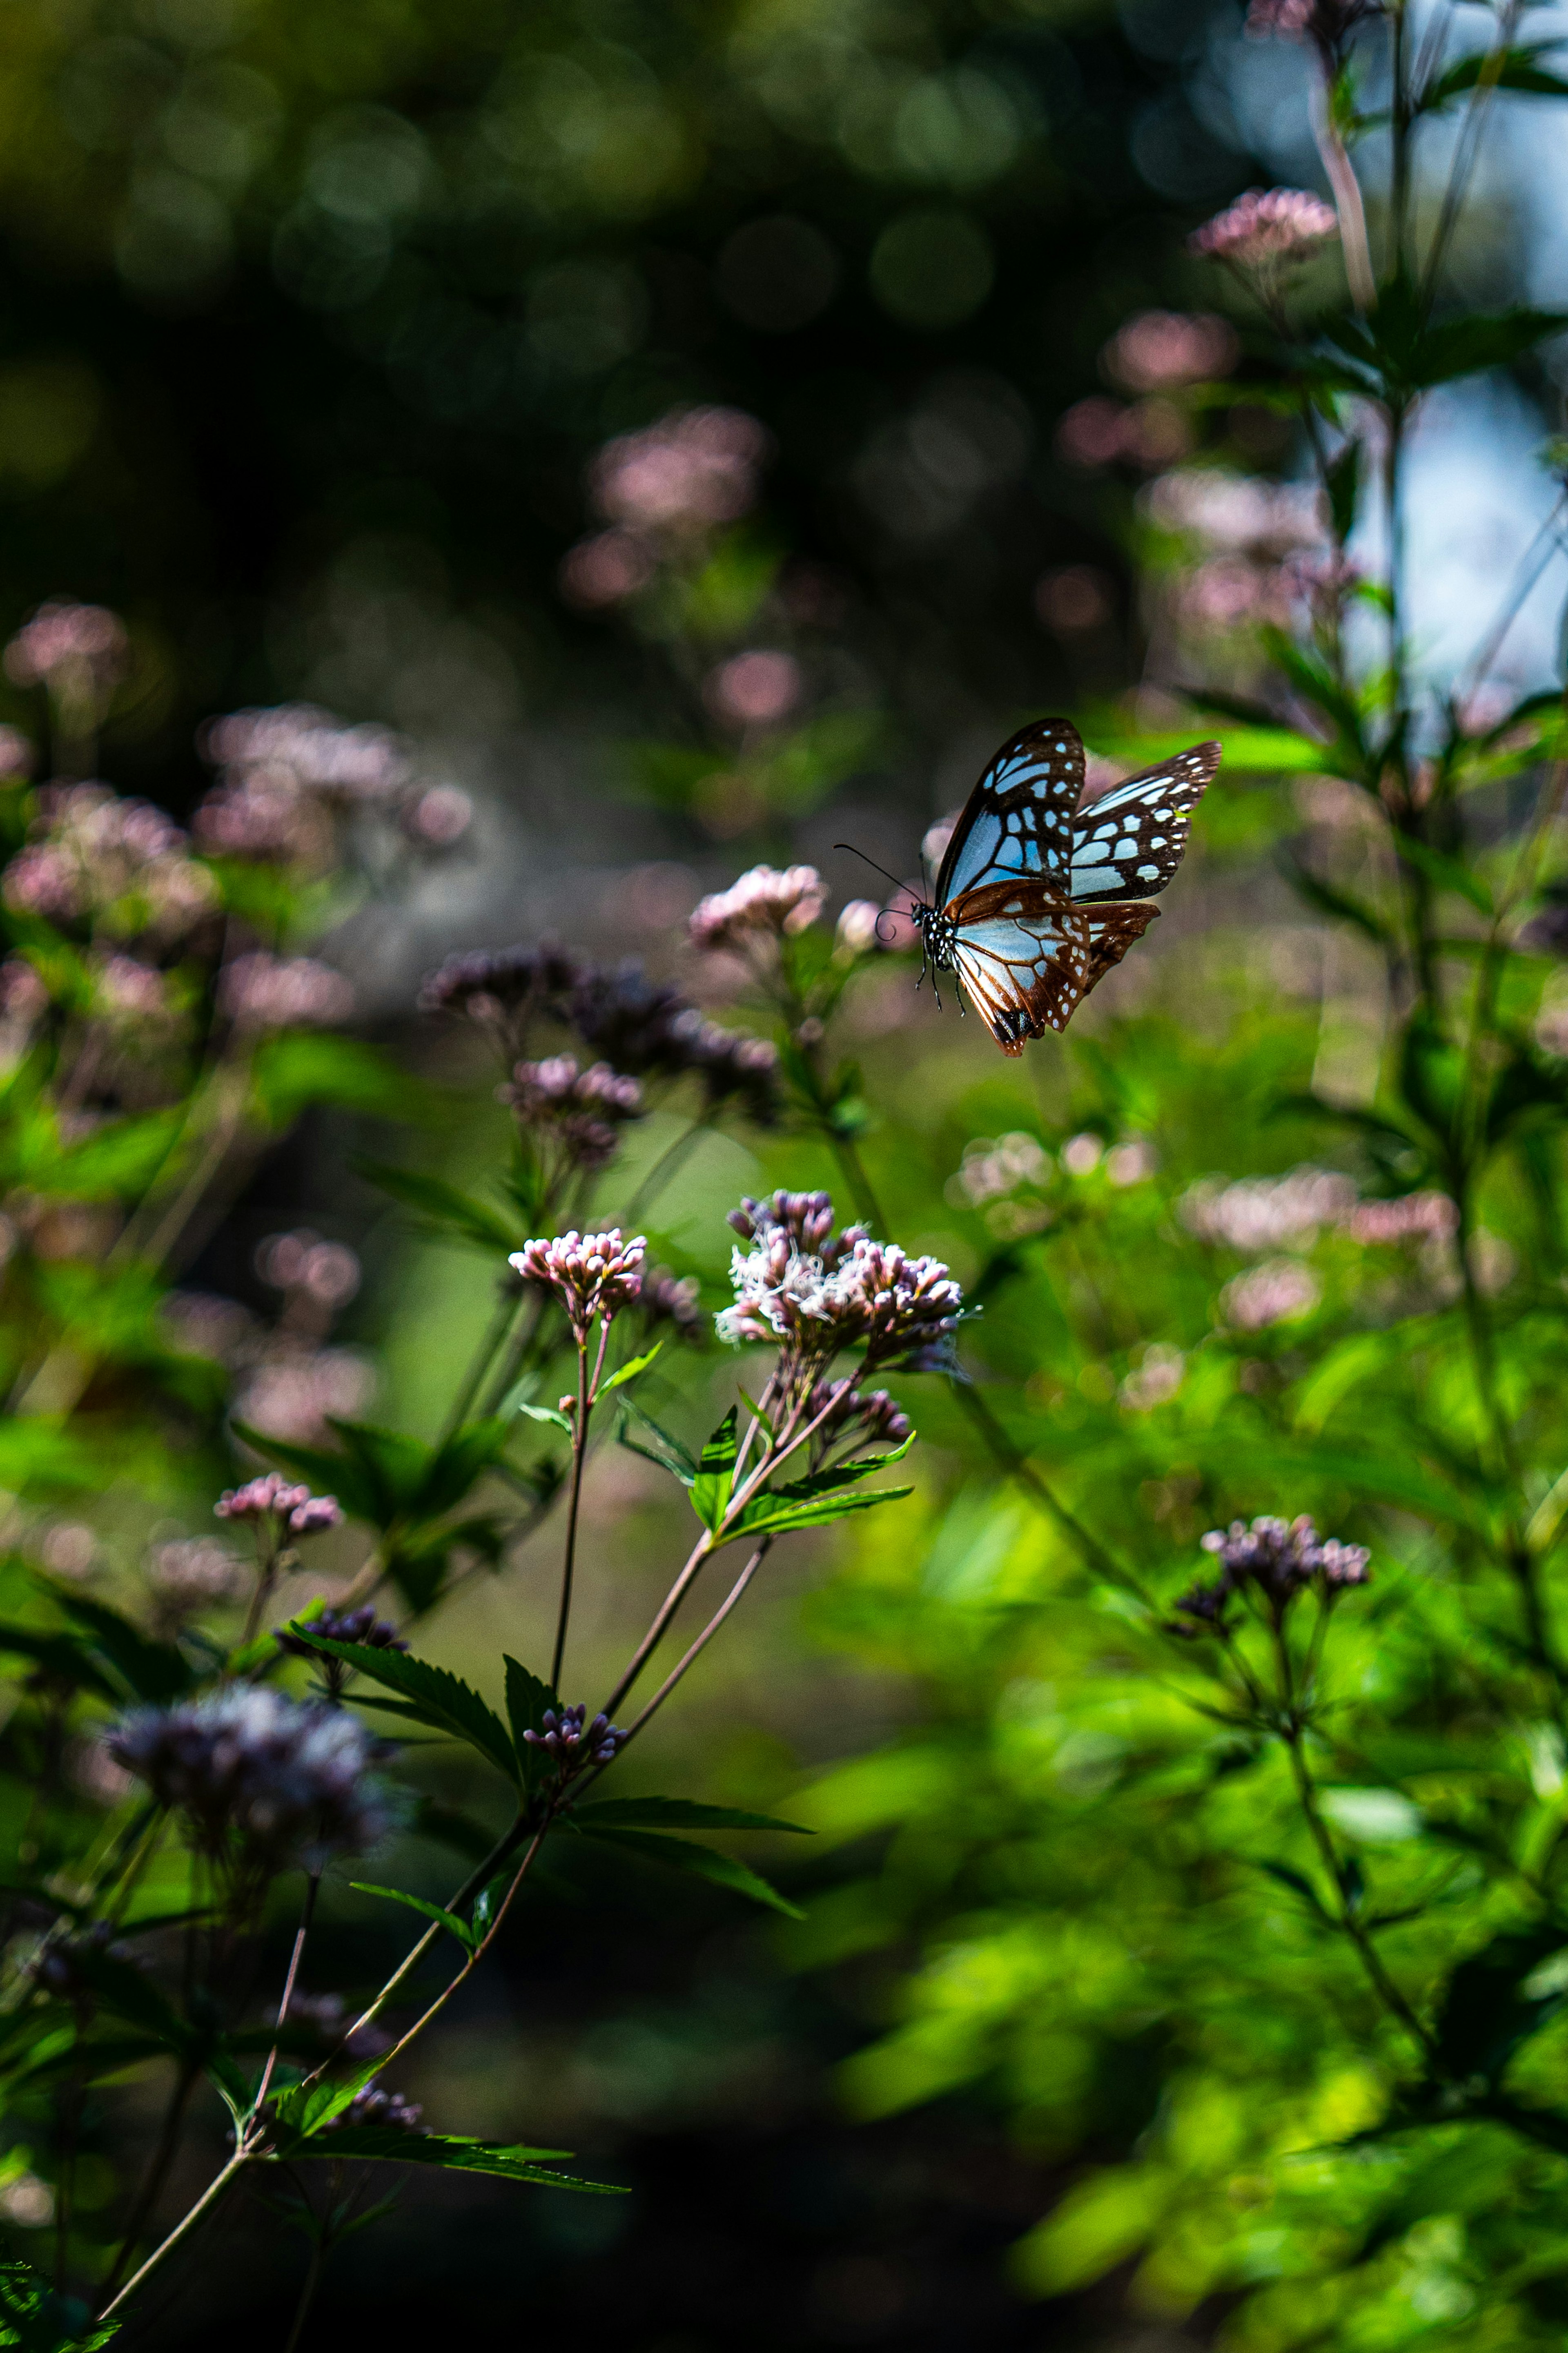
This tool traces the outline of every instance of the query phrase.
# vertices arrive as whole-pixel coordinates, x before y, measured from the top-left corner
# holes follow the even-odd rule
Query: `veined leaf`
[[[489,2175],[542,2186],[596,2194],[628,2195],[623,2186],[600,2183],[556,2170],[547,2160],[569,2157],[571,2152],[404,2131],[393,2126],[346,2126],[279,2147],[278,2156],[290,2162],[304,2158],[332,2158],[414,2164]]]
[[[640,1798],[604,1800],[575,1810],[563,1820],[577,1824],[591,1823],[607,1827],[688,1829],[766,1830],[805,1835],[816,1835],[807,1827],[763,1814],[667,1797],[652,1796]]]
[[[693,1510],[707,1528],[716,1531],[730,1503],[738,1451],[737,1427],[738,1410],[733,1405],[704,1445],[690,1490]]]
[[[702,1877],[797,1920],[805,1915],[748,1866],[731,1857],[688,1841],[637,1829],[595,1822],[585,1816],[576,1824],[582,1835],[613,1844],[687,1874]]]
[[[379,2056],[362,2063],[342,2077],[300,2085],[278,2095],[272,2105],[279,2123],[300,2141],[307,2140],[344,2110],[377,2073],[381,2062]],[[290,2143],[290,2153],[296,2153],[296,2144]]]
[[[393,1901],[408,1908],[451,1933],[466,1951],[472,1952],[478,1940],[468,1924],[447,1909],[406,1892],[368,1883],[349,1883],[354,1890]]]
[[[77,2298],[60,2294],[25,2261],[15,2259],[0,2263],[0,2344],[23,2348],[23,2353],[97,2353],[121,2333],[119,2322],[94,2322],[88,2306]]]
[[[318,1492],[332,1492],[349,1515],[375,1525],[379,1504],[378,1486],[361,1463],[348,1455],[269,1437],[236,1419],[232,1425],[235,1435],[256,1453],[306,1480]]]
[[[570,1436],[574,1427],[572,1418],[558,1409],[541,1406],[519,1399],[514,1411],[535,1420],[551,1424],[560,1429]]]
[[[763,1494],[751,1500],[718,1539],[722,1544],[827,1525],[851,1514],[868,1510],[905,1498],[915,1491],[907,1486],[858,1494],[830,1493],[803,1500],[790,1500],[786,1494]]]
[[[423,1721],[451,1735],[487,1757],[510,1779],[516,1781],[520,1769],[506,1727],[476,1691],[452,1673],[402,1652],[331,1641],[318,1634],[310,1624],[297,1621],[289,1628],[314,1649],[339,1659],[423,1710]]]
[[[651,1349],[624,1365],[609,1378],[603,1383],[597,1395],[602,1398],[633,1380],[650,1366],[660,1353],[663,1344],[658,1341]]]
[[[481,1474],[498,1457],[507,1439],[509,1424],[504,1417],[495,1416],[462,1426],[443,1441],[429,1462],[415,1504],[419,1516],[436,1518],[458,1507]]]

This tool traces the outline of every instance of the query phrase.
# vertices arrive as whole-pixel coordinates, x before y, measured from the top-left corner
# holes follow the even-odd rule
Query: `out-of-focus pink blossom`
[[[245,1565],[228,1547],[213,1536],[176,1539],[154,1546],[148,1556],[144,1572],[165,1620],[188,1616],[214,1604],[236,1599],[245,1588],[250,1576]]]
[[[625,602],[649,584],[655,570],[655,555],[647,542],[633,532],[615,527],[576,543],[563,560],[559,575],[562,590],[568,602],[588,610],[606,608]]]
[[[16,728],[0,725],[0,777],[8,778],[26,776],[31,773],[35,756],[35,747],[29,739]]]
[[[1063,636],[1077,636],[1103,628],[1112,617],[1111,586],[1107,575],[1098,567],[1086,565],[1055,566],[1041,575],[1035,587],[1035,607],[1043,624]]]
[[[716,716],[738,726],[773,725],[787,716],[799,704],[805,686],[800,665],[791,654],[778,650],[754,649],[738,654],[710,672],[703,686],[704,699]]]
[[[740,950],[752,941],[792,935],[808,927],[818,917],[828,893],[816,868],[801,865],[781,871],[761,864],[743,874],[728,891],[705,896],[689,920],[688,934],[693,945],[706,952]]]
[[[292,1027],[328,1026],[344,1019],[353,1011],[353,987],[344,976],[313,957],[280,958],[258,950],[237,958],[224,969],[218,991],[223,1010],[242,1029],[273,1030]]]
[[[447,784],[430,787],[411,803],[405,816],[405,828],[413,839],[433,848],[445,848],[461,838],[468,831],[473,818],[473,804],[469,796],[458,786]]]
[[[1327,539],[1320,494],[1309,485],[1270,482],[1215,466],[1194,466],[1162,475],[1140,494],[1140,503],[1150,519],[1169,531],[1189,533],[1221,550],[1269,554],[1280,558],[1293,550],[1322,548]]]
[[[1181,1388],[1184,1375],[1185,1356],[1180,1349],[1163,1344],[1153,1344],[1144,1348],[1140,1361],[1121,1382],[1117,1400],[1131,1411],[1148,1411],[1170,1400]]]
[[[203,733],[203,749],[208,760],[226,770],[267,769],[300,789],[332,796],[346,801],[384,800],[411,782],[411,763],[406,745],[392,730],[372,723],[345,724],[317,706],[299,704],[243,710],[212,722]]]
[[[1282,1322],[1297,1321],[1310,1314],[1321,1298],[1321,1286],[1310,1269],[1295,1258],[1267,1261],[1234,1279],[1222,1292],[1222,1309],[1226,1321],[1236,1329],[1255,1332]]]
[[[1104,365],[1114,381],[1133,393],[1147,393],[1225,375],[1234,367],[1240,354],[1239,338],[1226,320],[1211,315],[1155,311],[1142,311],[1124,322],[1104,349]]]
[[[234,1404],[235,1418],[274,1437],[309,1444],[327,1436],[329,1418],[353,1419],[363,1411],[372,1394],[374,1377],[371,1366],[354,1352],[338,1348],[317,1349],[279,1339],[254,1366],[238,1388]]]
[[[1194,251],[1271,283],[1277,282],[1283,271],[1312,256],[1339,235],[1338,218],[1332,207],[1310,192],[1280,188],[1248,192],[1192,235],[1188,244]]]
[[[24,1028],[42,1018],[50,1002],[48,988],[34,966],[22,957],[11,956],[0,965],[0,1018],[10,1024]]]
[[[258,1246],[254,1262],[261,1280],[272,1287],[287,1293],[302,1292],[319,1305],[335,1311],[355,1297],[363,1276],[359,1256],[345,1244],[325,1240],[309,1229],[268,1237]]]
[[[876,902],[866,900],[855,900],[846,903],[840,913],[836,928],[836,945],[857,956],[868,953],[881,945],[880,925],[882,911]]]
[[[142,800],[122,798],[107,786],[91,783],[47,788],[39,796],[35,837],[5,871],[4,895],[12,907],[61,923],[98,917],[123,935],[144,934],[166,940],[181,936],[215,905],[211,875],[189,856],[187,837],[163,811]]]
[[[254,1523],[275,1519],[292,1535],[301,1535],[323,1532],[342,1524],[344,1514],[334,1495],[315,1496],[308,1485],[290,1482],[282,1473],[274,1472],[261,1475],[237,1489],[225,1491],[214,1508],[216,1515],[225,1520]]]
[[[704,406],[675,409],[652,427],[611,439],[595,459],[589,480],[595,505],[608,521],[638,529],[689,534],[737,520],[756,503],[761,469],[771,445],[765,428],[752,416],[731,407]]]
[[[64,598],[46,601],[8,643],[4,658],[6,675],[18,686],[45,684],[57,692],[77,692],[84,686],[94,694],[104,694],[116,683],[122,671],[128,640],[122,622],[109,609]]]
[[[1126,446],[1128,410],[1121,402],[1098,394],[1077,402],[1061,416],[1057,427],[1056,443],[1058,451],[1070,463],[1089,470],[1110,463],[1121,456]]]
[[[1273,36],[1313,42],[1330,63],[1339,59],[1349,38],[1361,23],[1385,14],[1384,0],[1251,0],[1245,29],[1254,37]]]
[[[97,1017],[132,1043],[160,1043],[178,1023],[179,1012],[172,998],[167,976],[127,955],[111,955],[102,960],[94,972],[94,1011]]]
[[[1450,1197],[1429,1189],[1387,1200],[1366,1201],[1358,1205],[1345,1221],[1345,1229],[1354,1240],[1364,1244],[1384,1245],[1412,1239],[1447,1241],[1458,1231],[1458,1213]]]
[[[1251,1177],[1229,1183],[1215,1178],[1202,1180],[1184,1194],[1179,1208],[1183,1222],[1204,1241],[1245,1252],[1276,1251],[1283,1248],[1310,1248],[1322,1228],[1340,1225],[1356,1210],[1357,1188],[1352,1179],[1338,1172],[1303,1166],[1277,1177]]]

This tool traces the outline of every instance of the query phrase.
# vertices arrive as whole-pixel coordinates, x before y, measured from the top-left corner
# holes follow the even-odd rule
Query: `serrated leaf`
[[[279,2125],[300,2141],[307,2140],[346,2108],[376,2074],[382,2063],[379,2056],[360,2063],[344,2075],[301,2085],[279,2094],[271,2105]]]
[[[640,1830],[595,1822],[585,1815],[577,1824],[581,1835],[616,1845],[680,1873],[703,1878],[795,1919],[805,1918],[805,1915],[747,1865],[731,1857],[687,1841]]]
[[[732,1406],[703,1447],[691,1488],[691,1505],[705,1527],[716,1531],[730,1503],[738,1451],[738,1409]]]
[[[280,2147],[277,2155],[290,2161],[305,2158],[353,2159],[422,2165],[460,2171],[480,2173],[546,2187],[611,2195],[629,2194],[622,2186],[604,2184],[558,2171],[544,2160],[569,2157],[571,2152],[450,2137],[405,2132],[393,2126],[344,2126],[312,2137],[300,2146],[290,2144]]]
[[[554,1767],[547,1753],[524,1739],[525,1732],[542,1732],[545,1711],[560,1712],[562,1703],[549,1686],[510,1654],[504,1654],[506,1704],[516,1758],[524,1780],[531,1788]]]
[[[430,1461],[414,1505],[421,1517],[436,1518],[456,1508],[463,1501],[479,1478],[499,1455],[508,1436],[509,1421],[498,1415],[462,1426],[443,1441]]]
[[[355,1891],[391,1900],[413,1911],[451,1933],[466,1951],[472,1952],[478,1941],[468,1925],[446,1908],[405,1892],[369,1883],[349,1883]]]
[[[519,1767],[505,1726],[475,1690],[451,1672],[402,1652],[331,1641],[320,1635],[308,1624],[297,1621],[289,1628],[313,1649],[339,1659],[426,1712],[422,1720],[450,1734],[484,1756],[510,1780],[518,1779]]]
[[[726,1545],[743,1538],[773,1537],[791,1532],[828,1525],[854,1513],[866,1511],[909,1497],[915,1490],[907,1486],[858,1494],[828,1494],[800,1501],[765,1493],[752,1499],[724,1529],[719,1542]]]
[[[60,2294],[26,2262],[14,2259],[0,2263],[0,2345],[16,2346],[25,2353],[97,2353],[121,2332],[119,2322],[94,2322],[89,2307],[79,2299]]]
[[[611,1827],[763,1830],[815,1836],[810,1828],[761,1813],[659,1796],[639,1798],[602,1800],[574,1810],[563,1820],[577,1824],[591,1822]]]

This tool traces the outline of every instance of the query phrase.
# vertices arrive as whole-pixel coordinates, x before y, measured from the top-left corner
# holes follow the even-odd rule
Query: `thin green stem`
[[[117,2294],[101,2306],[97,2317],[106,2319],[125,2304],[194,2229],[216,2203],[250,2157],[243,2148],[235,2153],[180,2221]]]

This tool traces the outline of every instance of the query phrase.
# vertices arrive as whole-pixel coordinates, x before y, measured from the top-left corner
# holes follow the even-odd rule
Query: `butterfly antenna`
[[[911,886],[881,866],[866,853],[860,851],[853,845],[838,842],[833,845],[834,849],[846,850],[860,859],[887,879],[894,883],[895,887],[901,890],[910,890]]]

